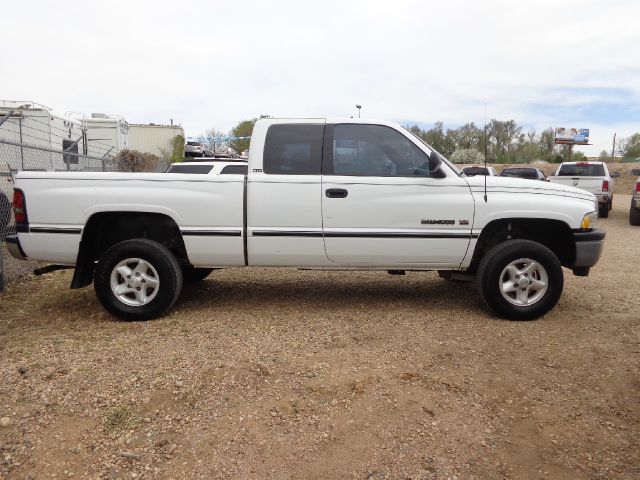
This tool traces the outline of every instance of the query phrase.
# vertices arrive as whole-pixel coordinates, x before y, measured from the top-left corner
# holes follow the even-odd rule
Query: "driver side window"
[[[426,177],[430,176],[429,167],[429,156],[421,150],[407,138],[392,128],[379,125],[349,124],[337,124],[333,130],[333,169],[332,174],[337,175],[383,176],[417,176]]]

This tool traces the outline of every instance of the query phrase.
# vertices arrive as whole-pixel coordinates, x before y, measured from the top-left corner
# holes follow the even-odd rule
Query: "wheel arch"
[[[523,239],[535,241],[549,248],[558,258],[563,266],[570,267],[575,260],[576,251],[573,233],[569,225],[562,220],[543,218],[504,218],[492,220],[483,228],[476,242],[469,268],[472,272],[476,271],[479,263],[489,249],[502,242],[513,239]]]
[[[177,223],[172,217],[165,213],[132,211],[104,211],[93,213],[88,219],[83,229],[76,262],[71,288],[81,288],[92,283],[95,263],[106,250],[117,243],[135,238],[145,238],[159,242],[168,248],[176,257],[179,263],[188,265],[189,261],[184,241]]]

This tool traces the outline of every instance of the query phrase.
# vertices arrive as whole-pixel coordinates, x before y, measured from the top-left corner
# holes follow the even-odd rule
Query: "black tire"
[[[11,220],[11,203],[6,195],[2,192],[0,192],[0,237],[2,237],[6,234],[8,226]]]
[[[609,214],[609,210],[608,203],[602,203],[598,205],[598,214],[599,218],[608,218]]]
[[[196,283],[201,281],[208,277],[212,272],[215,268],[198,268],[188,265],[190,266],[182,266],[181,269],[182,269],[183,283]]]
[[[608,208],[611,212],[612,209],[613,203],[613,197],[609,200],[608,204]]]
[[[154,319],[162,315],[171,308],[179,296],[183,281],[181,268],[175,257],[166,247],[159,243],[148,239],[133,239],[118,243],[110,248],[102,255],[97,264],[94,275],[94,288],[99,300],[108,311],[122,320],[135,321]],[[120,300],[112,290],[111,285],[111,274],[119,262],[132,258],[144,260],[156,270],[159,282],[158,290],[153,299],[144,305],[135,306],[129,305]]]
[[[563,289],[563,273],[561,263],[553,252],[543,245],[527,240],[516,239],[503,242],[492,248],[484,257],[480,263],[477,276],[480,295],[489,308],[499,316],[513,320],[533,320],[545,314],[553,308],[559,299]],[[501,275],[509,264],[521,258],[532,259],[543,266],[548,278],[547,290],[534,304],[523,306],[515,305],[506,300],[501,292]]]
[[[632,202],[629,212],[629,221],[630,225],[636,226],[640,225],[640,209],[634,207]]]

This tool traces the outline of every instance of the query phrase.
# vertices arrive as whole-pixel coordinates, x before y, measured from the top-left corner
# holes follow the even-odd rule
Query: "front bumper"
[[[12,257],[17,259],[24,260],[27,258],[24,252],[21,247],[18,237],[15,235],[5,237],[5,241],[7,245],[7,248]]]
[[[595,228],[585,232],[578,231],[573,233],[575,242],[576,252],[575,259],[573,267],[592,267],[597,263],[601,255],[604,244],[604,239],[606,234],[604,230],[597,228]]]

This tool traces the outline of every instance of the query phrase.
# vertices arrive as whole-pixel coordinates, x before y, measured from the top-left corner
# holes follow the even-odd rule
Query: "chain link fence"
[[[71,148],[67,151],[56,150],[0,139],[0,292],[11,281],[27,275],[32,272],[36,262],[22,261],[13,258],[9,255],[4,241],[7,236],[15,234],[15,224],[11,206],[13,191],[13,180],[17,172],[22,171],[118,171],[119,167],[116,161],[110,157],[98,157],[80,154]]]

